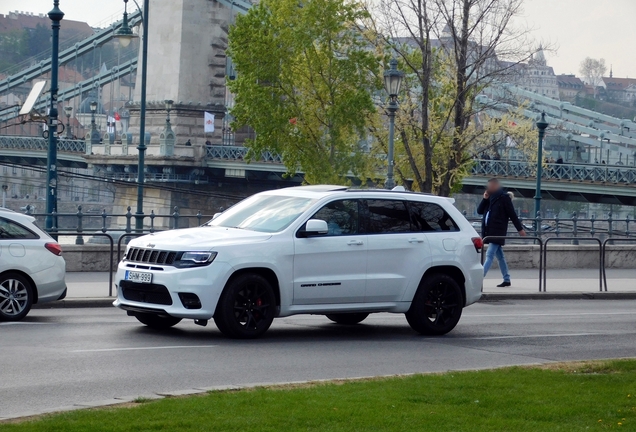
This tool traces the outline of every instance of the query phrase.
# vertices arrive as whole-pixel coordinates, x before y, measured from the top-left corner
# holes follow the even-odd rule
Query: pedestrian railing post
[[[572,245],[578,245],[579,243],[578,238],[577,240],[578,232],[578,222],[577,213],[573,212],[572,216],[573,236],[576,239],[572,240]]]
[[[611,240],[612,236],[613,230],[613,221],[612,214],[611,211],[608,215],[608,220],[607,218],[608,224],[608,236]],[[608,244],[612,244],[611,242]]]
[[[629,227],[630,221],[630,217],[628,214],[626,217],[626,224],[625,235],[628,239],[630,236]]]
[[[202,218],[203,216],[200,210],[199,210],[196,216],[198,221],[198,226],[201,226],[202,224]]]
[[[542,232],[541,224],[542,220],[541,216],[539,212],[537,212],[536,217],[536,223],[535,228],[536,226],[536,236],[541,238]]]
[[[107,229],[107,216],[106,209],[103,209],[103,210],[101,214],[102,220],[102,229],[101,229],[103,233],[106,233]]]
[[[82,245],[84,244],[84,240],[82,234],[83,229],[82,218],[83,220],[82,206],[80,205],[78,206],[77,217],[77,230],[78,234],[76,238],[75,243],[77,245]]]
[[[178,229],[179,223],[179,209],[176,205],[174,208],[173,217],[174,222],[173,229]]]
[[[556,237],[559,237],[560,235],[560,222],[558,213],[555,217],[555,221],[556,227],[555,231]]]
[[[154,220],[156,216],[153,209],[152,211],[151,209],[150,218],[150,232],[152,233],[155,231],[154,226]]]
[[[593,213],[590,220],[591,225],[590,232],[591,237],[594,237],[595,233],[595,216]]]
[[[131,219],[132,217],[131,208],[129,205],[127,208],[127,212],[125,216],[126,218],[126,227],[125,232],[127,233],[131,233],[132,230],[131,225]]]

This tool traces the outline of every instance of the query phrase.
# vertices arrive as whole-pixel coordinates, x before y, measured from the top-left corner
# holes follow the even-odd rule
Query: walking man
[[[478,207],[477,213],[482,215],[482,235],[484,238],[490,236],[506,236],[509,219],[522,237],[527,235],[514,210],[511,197],[512,193],[508,193],[502,189],[498,179],[492,178],[488,182],[482,201]],[[503,276],[503,282],[496,287],[508,287],[512,285],[508,268],[502,248],[506,240],[501,240],[490,240],[484,264],[484,277],[488,272],[496,256]]]

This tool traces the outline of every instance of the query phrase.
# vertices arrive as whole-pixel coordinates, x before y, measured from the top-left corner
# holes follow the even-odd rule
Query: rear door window
[[[365,226],[367,234],[409,233],[411,230],[409,214],[404,201],[396,200],[391,200],[371,199],[362,201],[362,206],[365,216]]]
[[[410,211],[412,230],[416,232],[440,232],[459,231],[457,224],[443,208],[437,204],[433,203],[410,201],[408,205]]]

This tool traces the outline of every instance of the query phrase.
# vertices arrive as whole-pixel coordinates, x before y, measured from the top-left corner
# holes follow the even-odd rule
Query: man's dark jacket
[[[524,230],[524,228],[515,212],[510,196],[502,189],[489,196],[489,199],[483,199],[476,212],[482,216],[482,237],[493,236],[507,236],[508,221],[510,220],[518,231]],[[491,240],[490,243],[505,245],[505,240]],[[485,221],[488,214],[488,222]]]

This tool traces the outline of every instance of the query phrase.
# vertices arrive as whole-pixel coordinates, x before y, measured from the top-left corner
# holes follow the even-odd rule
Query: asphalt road
[[[212,322],[205,329],[186,321],[169,331],[159,332],[145,327],[115,308],[34,310],[22,323],[0,323],[0,418],[31,414],[61,407],[129,396],[135,396],[219,385],[275,382],[382,375],[491,367],[554,361],[619,357],[636,357],[636,301],[587,300],[555,301],[540,300],[481,303],[467,308],[458,327],[447,337],[431,338],[418,336],[410,329],[402,315],[374,314],[361,325],[350,327],[337,326],[321,316],[299,316],[276,320],[263,340],[237,341],[223,338]]]

